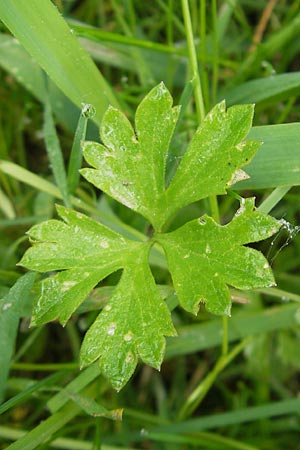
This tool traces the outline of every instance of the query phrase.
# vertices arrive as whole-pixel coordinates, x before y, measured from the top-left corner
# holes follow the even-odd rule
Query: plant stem
[[[222,343],[222,356],[226,356],[228,353],[228,316],[223,316],[222,319],[223,330]]]
[[[253,37],[253,41],[252,44],[249,49],[249,53],[255,51],[259,44],[262,40],[264,32],[270,19],[272,12],[275,6],[276,6],[277,0],[269,0],[261,16],[261,18],[257,26]]]
[[[14,363],[10,366],[12,370],[33,371],[48,371],[69,370],[74,370],[78,369],[79,371],[79,367],[78,363],[74,362],[75,363],[56,363],[58,364],[52,363],[54,364],[48,363],[44,364],[26,363]]]
[[[219,49],[217,23],[217,2],[218,1],[214,0],[212,2],[212,13],[213,47],[213,55],[212,80],[212,105],[214,105],[216,101],[217,95],[218,82],[219,72]]]
[[[182,8],[185,27],[189,58],[189,61],[192,74],[192,80],[194,89],[195,101],[198,122],[201,123],[205,116],[205,110],[202,91],[201,82],[199,74],[197,58],[196,51],[195,47],[190,13],[188,0],[182,0]]]
[[[206,1],[200,1],[200,59],[201,63],[200,70],[200,74],[203,86],[204,101],[206,108],[209,108],[209,97],[208,80],[208,76],[206,68],[207,61],[206,44]]]
[[[201,123],[205,116],[205,110],[202,91],[200,75],[199,74],[198,65],[193,35],[190,13],[189,7],[188,0],[182,0],[182,8],[184,19],[186,31],[186,35],[189,55],[190,66],[192,71],[195,100],[198,122]],[[210,196],[209,199],[210,204],[211,214],[215,221],[219,222],[220,220],[218,207],[217,200],[216,196]],[[204,15],[206,10],[202,4],[201,15],[201,25],[205,24],[205,19]],[[204,56],[203,53],[206,50],[202,48],[202,57]],[[201,36],[203,39],[203,31]]]
[[[182,420],[186,418],[191,415],[196,408],[197,408],[204,398],[215,381],[220,372],[239,354],[252,339],[252,336],[246,338],[233,348],[230,353],[220,357],[217,361],[214,367],[208,374],[204,379],[196,388],[189,397],[179,412],[178,419]]]
[[[191,70],[193,75],[193,82],[198,122],[201,123],[205,116],[205,110],[202,91],[200,75],[199,74],[197,59],[194,43],[188,0],[182,0],[182,7],[186,31],[187,40]],[[223,317],[223,331],[222,354],[223,358],[228,354],[228,317]],[[210,196],[209,198],[211,214],[215,221],[219,223],[220,219],[218,204],[216,196]],[[213,93],[215,98],[216,96],[218,69],[218,62],[213,65],[214,69],[213,71],[215,78],[214,90]],[[201,2],[201,25],[205,24],[205,16],[206,10],[204,6],[204,2]],[[215,16],[213,11],[213,19],[214,27],[216,30],[216,3],[214,0]],[[201,43],[202,56],[205,57],[205,41]],[[215,36],[214,43],[214,49],[216,53],[218,44],[217,40],[217,36]],[[205,37],[205,29],[201,33],[201,38]]]
[[[174,9],[173,0],[168,0],[168,8],[166,12],[166,27],[167,43],[168,47],[174,47],[174,38],[173,27],[172,18]],[[173,88],[174,74],[174,58],[169,58],[169,61],[167,69],[167,78],[168,84],[171,90]]]

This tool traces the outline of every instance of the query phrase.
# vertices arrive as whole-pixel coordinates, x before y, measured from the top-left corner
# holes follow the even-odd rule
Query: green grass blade
[[[177,123],[174,130],[174,134],[171,141],[168,154],[166,168],[166,185],[169,185],[171,180],[175,173],[178,166],[178,161],[183,155],[184,150],[181,145],[176,145],[176,141],[178,138],[178,129],[181,122],[186,111],[193,94],[193,85],[192,81],[188,81],[185,85],[184,89],[181,95],[179,100],[180,110]]]
[[[277,416],[294,414],[298,415],[300,412],[300,399],[290,399],[281,401],[274,402],[259,406],[250,407],[243,409],[239,409],[222,414],[216,414],[202,417],[179,423],[163,426],[152,431],[163,432],[168,432],[176,434],[181,433],[197,432],[202,430],[211,429],[237,424],[260,420],[272,417],[277,417]]]
[[[52,183],[48,181],[28,170],[14,163],[7,161],[0,160],[0,171],[42,192],[49,194],[55,198],[62,199],[62,195],[59,189]],[[88,212],[97,214],[97,210],[91,206],[85,203],[78,198],[72,197],[71,200],[74,207],[81,208]]]
[[[8,0],[0,3],[0,17],[4,23],[62,91],[68,97],[80,108],[82,102],[93,104],[96,109],[96,119],[99,123],[109,104],[119,107],[118,102],[108,83],[104,79],[87,53],[81,46],[56,8],[50,0],[32,0],[28,2],[24,0]]]
[[[197,409],[209,391],[219,375],[225,368],[245,347],[251,343],[252,337],[250,336],[237,344],[230,352],[225,355],[223,355],[219,358],[214,366],[208,373],[205,377],[196,387],[188,397],[184,404],[179,412],[178,418],[181,420],[191,416],[193,412]]]
[[[13,206],[10,200],[6,195],[0,187],[0,208],[4,214],[8,219],[12,219],[16,217],[15,212]]]
[[[83,371],[66,386],[66,390],[70,393],[74,393],[75,394],[79,392],[92,382],[95,378],[99,377],[100,371],[98,364],[94,364],[89,367]],[[67,403],[69,399],[66,395],[64,391],[60,392],[50,399],[47,405],[49,409],[52,413],[56,413]]]
[[[287,193],[290,189],[292,187],[288,186],[283,186],[285,187],[279,187],[274,189],[270,195],[261,203],[257,209],[262,212],[266,214],[270,213],[270,212],[279,202]]]
[[[0,414],[2,414],[11,408],[22,403],[32,396],[32,394],[43,388],[48,388],[46,387],[52,386],[67,372],[61,371],[51,375],[45,378],[44,379],[33,384],[29,387],[13,397],[8,400],[0,406]]]
[[[57,432],[81,412],[81,409],[72,403],[67,405],[59,412],[53,415],[52,415],[22,437],[8,447],[6,449],[13,450],[32,450],[37,448],[41,448],[40,446],[46,442]]]
[[[35,188],[40,191],[45,192],[57,198],[62,198],[59,190],[54,184],[31,172],[14,163],[7,161],[2,160],[0,163],[0,171],[9,175],[18,180]]]
[[[194,436],[184,435],[182,436],[171,433],[156,433],[151,431],[147,433],[147,438],[151,441],[161,442],[165,442],[169,444],[173,443],[179,445],[181,444],[186,446],[189,445],[195,447],[199,449],[208,450],[210,449],[215,450],[259,450],[258,448],[233,439],[221,436],[214,433],[199,432]]]
[[[108,32],[104,30],[97,28],[87,27],[82,25],[74,24],[71,21],[71,26],[78,36],[81,36],[97,42],[110,42],[117,43],[134,47],[142,48],[150,50],[154,50],[158,52],[174,54],[181,55],[185,56],[187,54],[186,50],[178,47],[172,46],[167,45],[147,40],[138,39],[132,36],[128,35],[123,35],[116,33]]]
[[[182,8],[182,12],[184,19],[187,43],[189,56],[189,61],[193,84],[194,90],[194,94],[197,116],[197,118],[199,125],[205,116],[205,109],[202,90],[201,81],[198,66],[197,56],[193,34],[189,4],[187,0],[182,0],[181,3]]]
[[[93,442],[87,440],[83,440],[61,437],[63,438],[56,438],[53,442],[49,443],[47,447],[54,448],[61,450],[65,449],[72,450],[91,450],[93,447]],[[18,429],[5,426],[0,426],[0,437],[9,440],[15,440],[23,438],[26,434],[25,430]],[[102,445],[100,450],[130,450],[130,447],[121,447],[106,445]],[[245,449],[246,450],[256,450],[254,449]]]
[[[70,156],[69,161],[67,182],[68,180],[68,190],[70,194],[74,193],[78,185],[80,177],[79,170],[81,167],[82,161],[82,157],[81,142],[85,140],[86,136],[87,124],[88,118],[94,114],[94,109],[90,110],[91,105],[85,105],[81,112],[78,122],[74,137]]]
[[[245,103],[255,103],[259,106],[280,101],[298,93],[300,86],[300,72],[295,72],[291,73],[286,73],[252,80],[236,87],[220,96],[220,99],[225,96],[227,104],[230,105]]]
[[[66,396],[76,404],[79,407],[88,415],[94,417],[104,417],[111,420],[115,420],[119,421],[123,419],[122,418],[123,409],[119,408],[119,409],[108,410],[101,405],[93,399],[89,397],[80,394],[67,392],[69,390],[64,390]]]
[[[68,196],[67,178],[61,149],[55,126],[52,115],[51,107],[49,101],[46,101],[45,105],[44,114],[44,132],[46,147],[52,171],[57,185],[61,193],[64,203],[68,207],[70,207],[69,194]]]
[[[266,126],[254,127],[249,133],[248,138],[258,140],[264,143],[259,150],[249,165],[244,168],[250,178],[242,181],[234,185],[234,189],[250,189],[273,188],[283,186],[294,186],[300,184],[300,146],[299,141],[300,127],[300,123],[293,123],[289,124],[271,125]]]
[[[4,391],[9,370],[10,361],[12,356],[20,317],[22,317],[28,308],[29,294],[33,284],[35,276],[35,273],[28,273],[19,279],[16,283],[10,290],[6,297],[0,301],[0,340],[1,344],[0,361],[0,403],[2,400],[4,395]]]
[[[228,341],[233,342],[251,335],[255,335],[281,329],[288,329],[294,326],[299,326],[299,304],[291,304],[291,305],[269,308],[265,311],[245,312],[235,315],[230,319],[229,326]],[[222,337],[219,332],[222,327],[222,319],[215,319],[215,320],[178,329],[178,337],[175,339],[167,339],[166,358],[170,358],[180,355],[188,354],[221,345],[222,341]],[[285,292],[284,298],[290,298],[288,293]]]
[[[47,94],[53,112],[56,118],[64,127],[73,132],[75,132],[80,109],[75,106],[49,78],[48,81],[48,94],[45,90],[45,76],[43,71],[39,65],[35,62],[24,48],[18,43],[14,37],[0,33],[0,66],[37,99],[44,104]],[[98,136],[98,130],[95,124],[93,122],[88,129],[95,140]],[[9,157],[4,155],[1,157],[6,160]]]

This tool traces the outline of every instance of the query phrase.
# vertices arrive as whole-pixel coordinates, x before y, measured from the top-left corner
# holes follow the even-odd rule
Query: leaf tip
[[[90,364],[89,362],[85,361],[82,355],[83,354],[80,354],[79,363],[79,367],[80,371],[82,370]]]
[[[153,88],[145,98],[146,99],[148,98],[156,101],[160,101],[162,98],[166,96],[172,98],[168,89],[163,81],[161,81],[158,85]]]
[[[223,315],[226,316],[231,317],[231,303],[229,304],[225,307]]]
[[[32,316],[29,324],[29,328],[36,327],[37,325],[36,317],[34,316]]]
[[[205,299],[198,299],[189,305],[185,305],[184,308],[184,309],[189,312],[195,316],[197,316],[200,308],[200,304],[206,305],[204,304],[206,303]],[[172,335],[175,336],[177,335]]]
[[[16,263],[16,266],[24,267],[26,266],[22,263],[24,263],[25,256],[24,254],[20,261]]]
[[[226,109],[226,100],[224,99],[219,103],[220,107],[220,110],[225,111]]]
[[[242,169],[238,169],[234,172],[233,173],[231,179],[227,182],[226,187],[229,187],[237,183],[237,182],[245,180],[250,178],[248,174],[244,171]]]
[[[111,111],[119,111],[119,109],[110,104],[108,105],[110,106],[108,106],[106,111],[108,112]]]
[[[100,133],[101,137],[104,131],[105,123],[105,122],[110,120],[110,116],[112,115],[119,114],[123,114],[119,109],[115,107],[110,104],[107,108],[103,116],[100,126]]]

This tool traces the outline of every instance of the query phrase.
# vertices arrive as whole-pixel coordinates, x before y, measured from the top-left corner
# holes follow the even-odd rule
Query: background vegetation
[[[300,111],[299,100],[300,78],[300,2],[284,0],[178,1],[90,0],[54,2],[71,29],[71,34],[47,0],[18,1],[9,0],[0,5],[1,30],[0,39],[0,252],[0,293],[2,298],[0,318],[0,388],[1,404],[0,448],[21,449],[158,449],[300,449],[299,397],[300,245],[298,236],[300,167]],[[132,381],[118,394],[101,376],[96,365],[79,372],[78,354],[83,335],[110,294],[119,274],[112,275],[96,289],[64,328],[55,322],[38,328],[28,328],[34,291],[32,275],[15,266],[29,245],[25,234],[30,226],[55,215],[54,205],[63,195],[60,175],[63,163],[67,166],[82,103],[92,103],[98,111],[86,130],[88,137],[98,140],[98,125],[109,102],[119,107],[133,120],[135,108],[146,93],[158,82],[164,81],[174,98],[175,104],[182,103],[184,111],[170,155],[168,169],[171,174],[197,125],[199,105],[192,100],[197,76],[190,49],[192,31],[195,40],[205,111],[209,110],[218,100],[225,98],[228,105],[256,102],[255,126],[250,135],[266,142],[247,170],[251,178],[236,185],[233,190],[246,197],[255,195],[261,210],[287,222],[277,237],[258,246],[272,263],[278,287],[250,292],[232,292],[233,313],[228,322],[206,313],[204,308],[195,319],[178,308],[172,313],[180,337],[168,339],[165,362],[160,373],[141,364]],[[114,227],[145,232],[148,225],[141,217],[102,194],[81,180],[72,199],[73,206]],[[214,213],[214,205],[203,200],[184,209],[171,226],[176,226],[205,212]],[[217,198],[221,222],[226,223],[236,211],[237,201],[232,195]],[[154,263],[153,269],[157,282],[162,284],[170,309],[173,301],[168,272]],[[56,140],[50,118],[53,112],[60,148],[54,156],[49,150],[49,136]],[[96,63],[98,72],[85,52],[79,51],[75,35]],[[185,15],[189,3],[191,24]],[[11,32],[21,41],[21,47],[12,36]],[[123,421],[118,420],[124,407]]]

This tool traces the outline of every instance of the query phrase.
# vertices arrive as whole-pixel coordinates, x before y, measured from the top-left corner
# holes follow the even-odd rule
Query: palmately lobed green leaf
[[[102,373],[109,378],[113,386],[119,391],[127,382],[134,372],[139,356],[145,363],[159,370],[164,355],[165,345],[164,336],[172,336],[176,334],[168,308],[159,293],[148,264],[148,258],[149,246],[132,254],[132,261],[128,263],[124,270],[120,281],[108,303],[88,331],[83,342],[81,350],[81,365],[85,366],[100,358],[99,362]]]
[[[145,216],[154,226],[161,222],[165,207],[165,167],[169,144],[172,137],[179,113],[179,107],[172,108],[172,98],[165,85],[161,83],[150,91],[137,108],[135,119],[135,131],[124,114],[110,106],[103,118],[100,129],[100,134],[104,145],[93,142],[86,142],[83,146],[83,153],[86,161],[96,169],[85,168],[81,170],[81,174],[91,183],[121,203]]]
[[[224,101],[217,105],[207,116],[194,135],[168,187],[165,186],[165,167],[168,150],[178,117],[179,107],[172,107],[172,97],[162,82],[150,91],[138,107],[135,118],[135,131],[124,114],[112,107],[107,110],[101,125],[100,132],[103,143],[86,142],[83,149],[85,158],[93,168],[82,169],[81,173],[86,179],[118,201],[146,217],[154,227],[153,237],[142,242],[132,241],[84,215],[60,206],[56,207],[61,220],[50,220],[35,226],[28,232],[33,246],[24,255],[20,264],[30,269],[42,272],[55,272],[38,284],[39,291],[33,309],[32,324],[38,325],[58,318],[64,325],[95,286],[110,274],[122,268],[122,275],[108,302],[86,334],[80,352],[81,366],[87,365],[98,359],[102,372],[118,390],[124,386],[134,372],[139,358],[158,370],[163,360],[166,336],[176,335],[169,311],[159,292],[149,266],[149,250],[156,241],[161,245],[166,255],[168,266],[180,304],[185,310],[197,314],[200,302],[204,302],[208,311],[217,314],[230,314],[231,304],[229,285],[242,290],[270,286],[275,283],[269,264],[261,252],[243,245],[271,237],[281,226],[280,222],[256,210],[253,198],[243,200],[231,223],[221,226],[208,216],[191,221],[174,231],[162,234],[161,230],[174,214],[185,205],[210,195],[225,193],[226,188],[247,175],[240,169],[250,161],[260,145],[257,141],[245,140],[252,123],[253,105],[234,106],[226,111]]]
[[[273,235],[281,226],[281,222],[254,210],[254,199],[246,199],[242,204],[233,220],[225,226],[221,226],[208,216],[188,222],[180,228],[170,233],[158,235],[156,239],[162,246],[166,254],[168,265],[179,300],[185,310],[197,314],[200,302],[204,302],[207,310],[215,314],[230,314],[231,304],[230,294],[227,285],[240,289],[248,289],[275,285],[273,274],[265,257],[257,250],[242,245],[250,242],[259,241]]]

